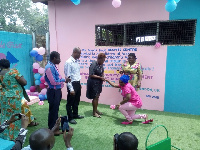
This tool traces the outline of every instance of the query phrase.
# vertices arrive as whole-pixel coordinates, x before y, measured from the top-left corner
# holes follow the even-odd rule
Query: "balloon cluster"
[[[33,58],[34,56],[37,61],[42,61],[43,60],[43,56],[41,56],[45,54],[45,48],[41,47],[39,49],[37,48],[33,48],[33,49],[30,53],[30,54]]]
[[[166,11],[171,12],[172,12],[176,9],[177,5],[177,3],[181,0],[168,0],[168,1],[165,6]]]
[[[75,5],[79,5],[81,1],[82,0],[71,0]]]
[[[113,7],[117,8],[121,6],[121,0],[113,0],[112,3]]]
[[[42,89],[40,93],[39,92],[39,97],[40,101],[42,101],[46,99],[47,99],[46,92],[47,92],[45,78],[44,76],[45,70],[44,68],[40,67],[40,64],[36,62],[34,63],[33,64],[33,73],[35,73],[34,76],[35,81],[35,85],[40,87],[40,89]],[[34,48],[30,53],[31,56],[34,57],[35,57],[36,61],[41,61],[43,60],[43,56],[41,56],[45,54],[45,48],[41,47],[38,49],[39,48]],[[34,92],[36,91],[36,87],[35,86],[31,86],[30,88],[30,92]]]

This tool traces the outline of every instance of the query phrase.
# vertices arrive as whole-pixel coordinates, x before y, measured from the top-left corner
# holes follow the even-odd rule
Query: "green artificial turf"
[[[150,124],[143,124],[141,123],[143,120],[134,121],[132,125],[125,125],[119,124],[126,119],[124,117],[118,110],[111,110],[108,105],[99,104],[98,109],[105,114],[100,118],[96,118],[92,116],[92,108],[91,103],[80,102],[79,109],[79,114],[85,116],[85,118],[77,120],[78,123],[75,125],[71,125],[74,129],[74,135],[71,143],[75,150],[113,150],[113,135],[117,133],[128,132],[135,134],[139,141],[139,145],[138,150],[145,150],[145,144],[146,138],[150,130],[157,125],[163,125],[167,128],[173,145],[180,148],[184,150],[200,150],[200,116],[181,114],[165,112],[146,110],[138,110],[137,113],[147,113],[149,117],[154,119],[154,122]],[[33,114],[37,119],[40,124],[35,127],[28,127],[29,132],[24,146],[27,146],[29,137],[32,132],[40,128],[47,128],[48,112],[48,103],[46,100],[43,106],[36,104],[30,106],[31,110]],[[166,131],[160,127],[153,131],[149,138],[148,145],[155,143],[161,140],[166,138]],[[53,150],[67,150],[64,144],[62,135],[56,137],[56,141]],[[61,101],[59,115],[66,115],[66,101]]]

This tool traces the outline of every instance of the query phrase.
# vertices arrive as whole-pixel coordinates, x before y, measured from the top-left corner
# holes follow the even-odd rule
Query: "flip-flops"
[[[101,118],[101,116],[100,115],[96,113],[96,114],[92,116],[94,117]]]

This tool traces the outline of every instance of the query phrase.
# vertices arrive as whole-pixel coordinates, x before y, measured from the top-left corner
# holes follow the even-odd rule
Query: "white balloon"
[[[41,47],[40,47],[38,51],[38,54],[43,55],[45,54],[45,48]]]
[[[36,50],[38,52],[39,49],[37,48],[33,48],[33,50]]]
[[[112,5],[116,8],[120,7],[121,5],[121,0],[113,0],[112,3]]]

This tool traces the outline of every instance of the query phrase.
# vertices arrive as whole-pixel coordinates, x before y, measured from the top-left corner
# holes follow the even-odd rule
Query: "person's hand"
[[[23,114],[21,116],[21,128],[22,128],[26,129],[29,123],[29,118],[27,117]]]
[[[140,88],[141,86],[141,81],[138,81],[137,86],[137,88]]]
[[[125,72],[122,70],[118,72],[121,74],[123,74]]]
[[[119,109],[120,105],[121,104],[117,104],[116,107],[116,109]]]
[[[60,131],[59,130],[61,120],[60,116],[56,121],[55,125],[54,126],[51,130],[54,134],[54,135],[58,135],[63,133]]]
[[[65,76],[65,83],[71,82],[71,79],[68,77],[67,79]]]
[[[105,81],[105,78],[103,77],[100,78],[102,79],[100,80]]]
[[[74,96],[75,95],[75,91],[70,91],[70,95]]]
[[[73,135],[74,129],[70,127],[69,126],[69,130],[67,134],[65,129],[63,136],[63,137],[65,144],[67,148],[72,147],[70,142]]]
[[[21,119],[21,114],[19,113],[15,114],[14,113],[8,121],[7,124],[8,125],[16,121]]]

